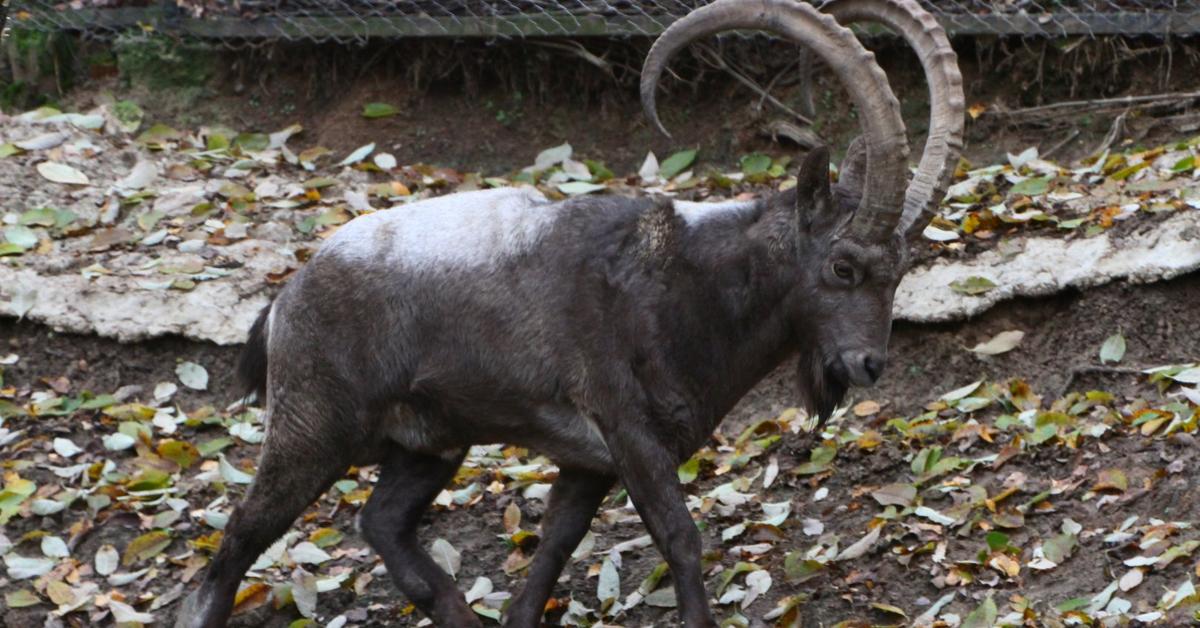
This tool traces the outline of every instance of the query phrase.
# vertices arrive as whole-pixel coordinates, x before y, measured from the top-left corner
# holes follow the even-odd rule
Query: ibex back
[[[703,204],[648,198],[589,197],[551,203],[532,189],[504,189],[454,195],[356,218],[333,236],[258,318],[243,358],[242,377],[267,402],[267,433],[255,482],[229,521],[224,539],[200,588],[184,604],[177,626],[224,626],[245,569],[351,465],[381,464],[380,478],[361,514],[361,530],[401,590],[440,626],[480,626],[455,584],[420,547],[415,530],[422,514],[455,472],[472,443],[508,442],[542,451],[560,466],[543,522],[542,538],[523,590],[506,610],[506,626],[536,627],[559,574],[613,483],[621,481],[672,572],[681,620],[686,626],[714,626],[702,580],[700,535],[684,504],[675,468],[705,442],[718,422],[748,390],[786,359],[797,355],[799,401],[813,413],[829,415],[850,386],[875,382],[885,365],[893,293],[907,265],[906,241],[919,234],[943,195],[963,132],[961,82],[945,33],[911,0],[840,0],[819,11],[794,0],[720,0],[678,21],[655,43],[643,74],[643,99],[654,122],[654,88],[669,56],[697,36],[731,28],[769,29],[813,48],[843,82],[858,108],[865,133],[849,148],[837,187],[830,189],[828,151],[811,150],[790,190],[754,202]],[[929,78],[933,108],[930,136],[920,168],[905,198],[907,145],[895,98],[874,59],[835,18],[880,20],[916,46]]]

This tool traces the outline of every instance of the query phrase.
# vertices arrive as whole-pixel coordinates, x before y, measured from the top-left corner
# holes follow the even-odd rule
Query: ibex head
[[[655,86],[672,55],[698,37],[736,29],[767,30],[810,48],[840,78],[858,111],[863,133],[849,146],[838,184],[831,189],[828,179],[829,153],[823,148],[812,151],[801,167],[796,188],[766,200],[769,210],[763,215],[783,218],[768,223],[769,236],[784,244],[780,263],[793,267],[793,286],[786,299],[801,354],[798,373],[801,395],[809,411],[826,417],[840,403],[849,385],[869,385],[879,377],[885,364],[894,293],[908,264],[907,244],[920,236],[943,197],[953,175],[962,143],[964,102],[956,57],[941,26],[913,0],[832,0],[819,10],[798,0],[718,0],[675,22],[655,43],[644,64],[641,82],[642,105],[651,121],[665,133],[656,113]],[[923,65],[930,90],[931,112],[930,130],[920,164],[911,182],[907,181],[907,140],[897,101],[880,66],[845,25],[857,21],[876,21],[892,29],[914,48]]]

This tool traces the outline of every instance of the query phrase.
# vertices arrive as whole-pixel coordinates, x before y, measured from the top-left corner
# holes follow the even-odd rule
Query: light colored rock
[[[246,263],[228,276],[197,283],[194,289],[185,291],[157,287],[171,277],[130,275],[121,271],[88,279],[78,272],[55,274],[0,264],[0,315],[17,316],[22,305],[16,295],[33,295],[33,306],[24,314],[26,318],[62,331],[115,338],[124,342],[138,341],[165,335],[175,335],[227,345],[243,342],[259,310],[268,303],[265,275],[298,265],[295,260],[276,251],[278,244],[254,240],[246,240],[222,249],[223,254]],[[165,266],[174,260],[194,257],[172,251],[162,256]]]
[[[1200,213],[1185,212],[1133,233],[1121,230],[1083,239],[1040,237],[1023,239],[1023,252],[1007,258],[1000,250],[991,250],[967,261],[937,260],[929,266],[915,268],[902,282],[896,294],[895,318],[916,322],[938,322],[958,320],[980,314],[997,303],[1015,297],[1048,295],[1070,288],[1086,288],[1118,280],[1145,283],[1172,278],[1200,268]],[[0,265],[0,315],[18,316],[31,291],[36,293],[25,317],[62,331],[92,333],[125,341],[135,341],[171,334],[223,344],[242,343],[259,309],[267,303],[264,276],[296,263],[278,252],[274,243],[249,240],[227,247],[222,252],[247,264],[227,277],[198,283],[192,291],[182,291],[150,287],[146,277],[121,275],[86,278],[77,273],[47,273],[45,268],[37,270]],[[951,283],[973,276],[985,276],[998,286],[979,296],[960,295],[950,288]],[[173,253],[163,257],[166,265],[174,257],[185,258],[185,254]]]
[[[1070,288],[1088,288],[1119,280],[1147,283],[1173,278],[1200,268],[1200,212],[1183,211],[1161,222],[1146,225],[1133,232],[1120,227],[1091,238],[1068,239],[1047,237],[1024,238],[1021,252],[1008,258],[997,248],[965,261],[937,260],[931,265],[914,269],[903,279],[897,291],[894,309],[894,318],[916,322],[939,322],[959,320],[977,315],[1001,301],[1017,297],[1050,295]],[[963,295],[952,291],[950,284],[972,276],[983,276],[993,281],[998,287],[978,296]]]
[[[63,331],[95,334],[124,341],[138,341],[169,334],[226,345],[243,342],[258,311],[268,302],[265,275],[298,265],[294,259],[280,252],[276,243],[248,239],[220,249],[223,255],[243,261],[245,265],[226,277],[200,282],[189,292],[156,287],[165,277],[121,272],[89,279],[78,272],[47,265],[36,269],[0,265],[0,315],[17,316],[27,306],[31,290],[36,293],[25,317]],[[896,294],[895,318],[915,322],[953,321],[979,315],[997,303],[1015,297],[1048,295],[1070,288],[1086,288],[1118,280],[1146,283],[1172,278],[1200,268],[1200,212],[1187,211],[1132,233],[1122,228],[1090,238],[1070,239],[1047,237],[1023,238],[1021,253],[1007,257],[998,248],[965,261],[941,259],[908,273]],[[976,297],[953,292],[950,283],[975,275],[989,277],[998,287]],[[173,250],[162,257],[163,265],[194,257]]]

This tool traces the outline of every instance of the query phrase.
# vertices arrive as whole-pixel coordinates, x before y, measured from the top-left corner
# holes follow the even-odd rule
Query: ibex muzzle
[[[653,122],[655,85],[670,56],[696,37],[734,28],[769,30],[811,48],[841,78],[858,111],[864,134],[849,148],[839,184],[830,189],[826,149],[811,151],[792,189],[755,202],[703,204],[644,198],[590,197],[552,203],[533,190],[506,189],[453,195],[360,217],[340,229],[282,291],[253,327],[240,371],[266,402],[267,433],[255,482],[228,522],[225,537],[201,585],[177,616],[178,627],[224,626],[246,568],[350,465],[381,464],[380,478],[360,516],[363,535],[382,558],[398,587],[441,627],[480,626],[454,582],[419,545],[415,527],[473,443],[508,442],[533,448],[553,458],[562,470],[549,496],[541,541],[523,590],[506,610],[506,626],[536,627],[560,572],[613,483],[621,481],[670,567],[683,624],[714,627],[701,572],[699,535],[676,477],[676,467],[704,443],[718,422],[748,390],[785,360],[797,355],[801,403],[825,417],[840,403],[848,386],[873,383],[884,369],[893,294],[908,262],[905,242],[919,235],[945,192],[960,149],[963,120],[961,80],[945,33],[913,0],[835,0],[819,10],[796,0],[719,0],[674,23],[655,43],[643,70],[642,98]],[[930,133],[918,171],[906,188],[907,147],[897,102],[873,57],[842,24],[858,20],[881,21],[915,47],[928,75],[932,106]]]

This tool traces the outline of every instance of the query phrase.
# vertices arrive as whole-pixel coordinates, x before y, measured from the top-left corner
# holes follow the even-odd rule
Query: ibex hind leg
[[[394,582],[415,605],[432,618],[437,626],[461,628],[482,627],[481,621],[467,605],[462,594],[451,577],[437,565],[421,546],[417,534],[417,528],[423,514],[443,487],[451,480],[465,456],[466,449],[434,455],[413,452],[396,445],[387,455],[381,467],[380,477],[361,515],[360,524],[364,537],[382,558]]]
[[[505,628],[536,628],[542,624],[543,611],[564,566],[588,530],[595,513],[615,481],[614,477],[600,473],[563,468],[550,491],[548,507],[542,521],[543,537],[538,546],[530,572],[523,588],[508,609]]]
[[[272,409],[273,415],[254,480],[242,502],[236,507],[226,527],[221,545],[208,569],[200,588],[186,599],[176,617],[175,628],[219,628],[227,624],[240,581],[253,562],[292,525],[299,516],[346,471],[350,464],[347,454],[352,444],[340,442],[336,436],[293,429],[274,429],[274,426],[300,426],[321,424],[289,416],[281,416],[277,409]]]

